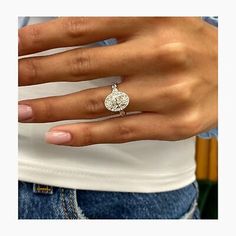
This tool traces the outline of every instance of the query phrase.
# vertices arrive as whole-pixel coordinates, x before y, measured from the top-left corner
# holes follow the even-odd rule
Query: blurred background
[[[203,139],[196,137],[196,151],[195,155],[197,166],[196,173],[197,179],[199,186],[199,201],[198,203],[201,214],[201,219],[218,219],[218,140],[214,138],[210,139]]]

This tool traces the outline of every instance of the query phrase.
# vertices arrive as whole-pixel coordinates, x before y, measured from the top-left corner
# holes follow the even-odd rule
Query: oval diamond
[[[112,93],[107,96],[104,103],[107,109],[114,112],[121,111],[125,109],[128,106],[129,102],[129,98],[127,94],[123,92],[117,91],[113,91]]]

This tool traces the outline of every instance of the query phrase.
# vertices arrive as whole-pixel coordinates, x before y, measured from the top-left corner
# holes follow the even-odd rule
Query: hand
[[[80,146],[102,143],[120,143],[138,140],[178,140],[187,138],[208,130],[217,126],[217,74],[218,66],[217,29],[198,18],[184,17],[171,18],[165,17],[124,17],[120,18],[110,17],[99,18],[87,17],[61,18],[44,23],[28,26],[19,30],[19,55],[21,56],[59,47],[76,46],[111,38],[115,38],[119,41],[117,45],[103,47],[74,49],[65,52],[43,57],[30,57],[19,60],[19,85],[24,86],[50,82],[66,81],[70,82],[96,79],[100,77],[117,76],[122,76],[122,83],[118,85],[119,90],[129,94],[130,102],[125,111],[129,112],[138,111],[142,113],[112,118],[105,120],[58,126],[51,129],[46,135],[46,142],[63,145]],[[79,119],[90,119],[107,116],[113,114],[104,107],[104,99],[111,91],[111,86],[90,89],[67,95],[20,101],[19,112],[19,121],[32,123]]]

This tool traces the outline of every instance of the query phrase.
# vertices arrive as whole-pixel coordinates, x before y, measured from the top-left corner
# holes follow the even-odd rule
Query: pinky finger
[[[147,140],[168,139],[169,134],[171,129],[167,123],[167,119],[162,116],[158,114],[150,113],[139,113],[141,114],[129,115],[125,117],[121,117],[113,118],[101,121],[83,123],[59,126],[53,128],[45,135],[46,142],[53,144],[71,146],[86,146],[95,144],[106,143],[123,143],[132,141],[143,140]]]

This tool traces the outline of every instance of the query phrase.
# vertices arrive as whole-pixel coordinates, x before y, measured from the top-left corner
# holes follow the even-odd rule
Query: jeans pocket
[[[200,219],[200,212],[198,208],[198,201],[199,193],[199,189],[197,181],[196,181],[192,184],[196,191],[196,196],[188,212],[187,212],[179,219]]]
[[[197,204],[198,192],[197,183],[191,183],[185,187],[175,190],[166,192],[146,193],[120,192],[99,191],[77,190],[77,202],[79,207],[85,216],[90,219],[183,219],[189,219],[195,217],[195,212]]]

